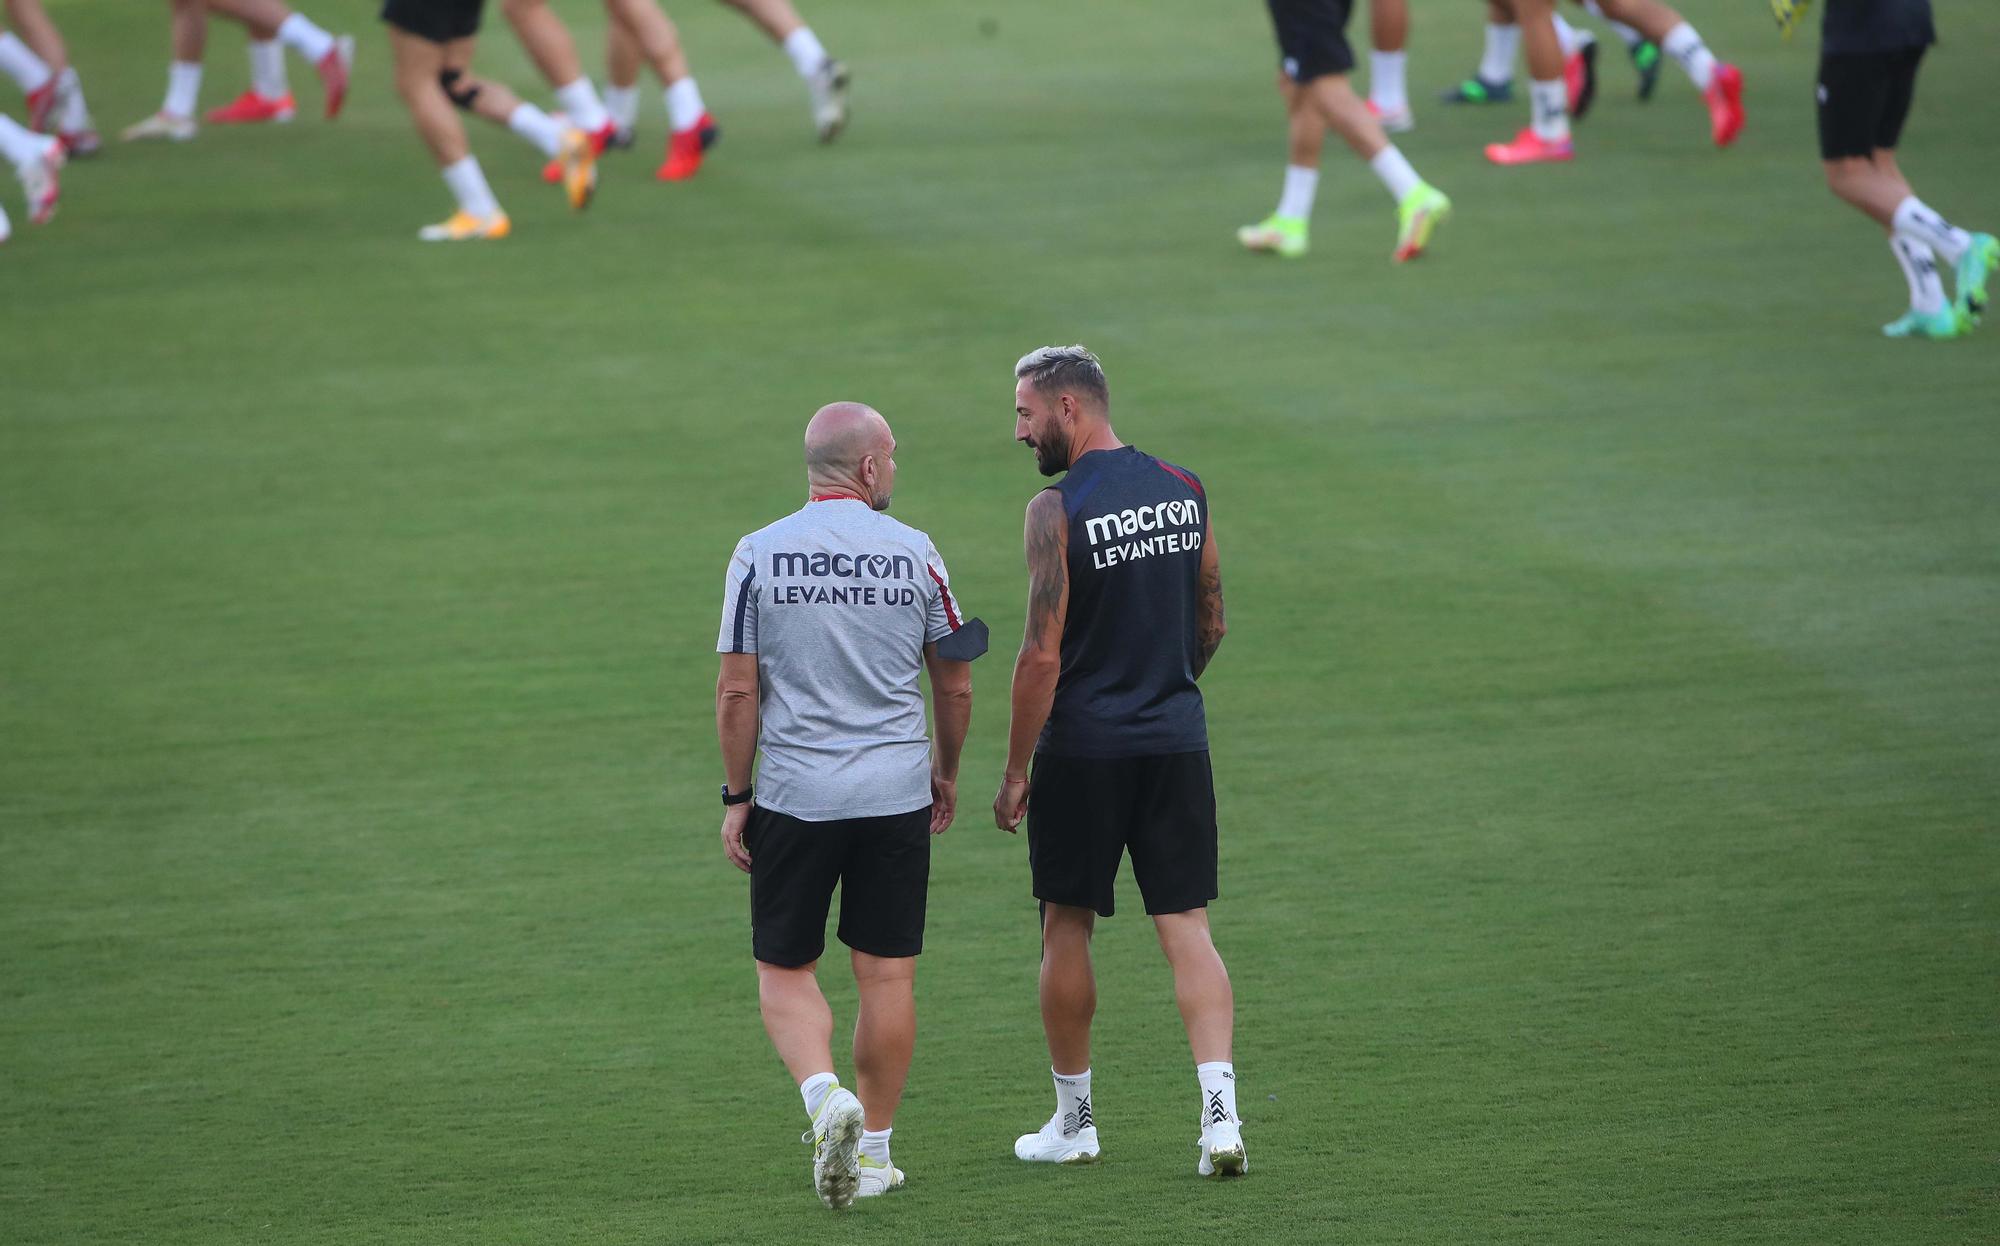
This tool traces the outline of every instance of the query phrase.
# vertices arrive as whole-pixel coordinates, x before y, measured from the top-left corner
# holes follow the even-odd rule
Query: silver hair
[[[1066,346],[1047,346],[1031,351],[1017,362],[1015,373],[1018,379],[1027,379],[1037,391],[1049,396],[1064,391],[1091,398],[1098,406],[1108,408],[1109,396],[1107,379],[1097,356],[1082,344]]]

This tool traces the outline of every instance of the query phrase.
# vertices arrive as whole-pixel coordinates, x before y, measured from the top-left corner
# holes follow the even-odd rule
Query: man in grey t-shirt
[[[891,1162],[887,1144],[915,1045],[914,960],[922,945],[931,836],[942,833],[954,818],[957,768],[971,713],[970,661],[985,650],[985,625],[961,616],[941,558],[926,535],[887,516],[895,473],[893,436],[883,416],[859,403],[837,403],[819,409],[806,429],[805,452],[810,499],[804,508],[740,540],[729,565],[719,638],[718,730],[725,764],[723,850],[750,877],[753,943],[766,1031],[799,1087],[814,1128],[814,1187],[829,1208],[898,1187],[904,1176]],[[849,946],[860,999],[854,1055],[858,1100],[832,1073],[831,1012],[814,976],[835,883],[842,891],[839,939]],[[927,740],[918,672],[929,669],[936,748]],[[760,748],[763,756],[752,804],[751,767]]]

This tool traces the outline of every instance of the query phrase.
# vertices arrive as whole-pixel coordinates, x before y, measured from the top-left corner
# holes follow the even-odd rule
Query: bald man
[[[764,1027],[800,1092],[812,1126],[814,1190],[829,1209],[898,1188],[905,1176],[890,1160],[889,1140],[915,1046],[914,972],[924,930],[931,839],[954,820],[958,766],[971,712],[970,662],[985,650],[985,624],[963,618],[941,558],[927,535],[887,516],[896,473],[894,436],[882,415],[860,403],[836,403],[819,409],[806,428],[804,447],[809,499],[801,509],[739,540],[729,565],[718,645],[717,725],[724,765],[722,851],[750,877],[752,937]],[[832,1013],[815,977],[835,884],[842,890],[838,938],[848,947],[858,990],[853,1091],[840,1085],[831,1056]],[[935,748],[926,737],[919,669],[929,670]],[[753,792],[752,764],[763,753]]]

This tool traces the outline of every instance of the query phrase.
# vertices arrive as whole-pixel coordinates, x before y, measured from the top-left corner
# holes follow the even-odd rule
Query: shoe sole
[[[832,79],[833,100],[839,105],[839,116],[830,122],[818,127],[818,141],[822,144],[829,144],[835,141],[845,129],[849,119],[847,95],[851,81],[851,73],[843,63]]]
[[[858,1150],[864,1123],[858,1100],[852,1110],[830,1121],[825,1143],[829,1159],[817,1181],[818,1192],[825,1206],[836,1210],[847,1207],[854,1201],[859,1183]]]
[[[1212,1176],[1224,1178],[1240,1176],[1247,1172],[1247,1158],[1244,1150],[1240,1147],[1217,1150],[1210,1153],[1210,1162],[1214,1171]]]

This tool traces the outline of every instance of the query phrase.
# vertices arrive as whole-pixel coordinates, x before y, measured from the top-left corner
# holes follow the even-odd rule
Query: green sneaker
[[[1237,232],[1238,240],[1246,249],[1274,253],[1285,258],[1299,258],[1308,251],[1308,223],[1304,217],[1288,217],[1274,214],[1261,222],[1241,227]]]
[[[1629,52],[1632,63],[1639,76],[1637,95],[1642,102],[1650,100],[1658,83],[1662,65],[1662,53],[1658,44],[1648,40],[1631,47]]]
[[[1452,204],[1446,195],[1427,184],[1420,184],[1403,197],[1398,206],[1399,228],[1397,245],[1392,258],[1397,263],[1405,262],[1422,254],[1437,226],[1449,218]]]
[[[1488,82],[1476,74],[1441,94],[1440,99],[1444,102],[1454,104],[1494,104],[1508,102],[1512,98],[1511,81]]]
[[[1976,233],[1971,236],[1971,244],[1958,262],[1955,273],[1956,308],[1960,316],[1969,326],[1980,322],[1988,300],[1987,279],[1991,273],[2000,268],[2000,240],[1989,234]]]
[[[1911,309],[1895,321],[1882,327],[1883,336],[1893,338],[1924,338],[1934,340],[1948,340],[1963,336],[1970,330],[1970,324],[1955,306],[1947,306],[1938,312],[1926,313]]]

